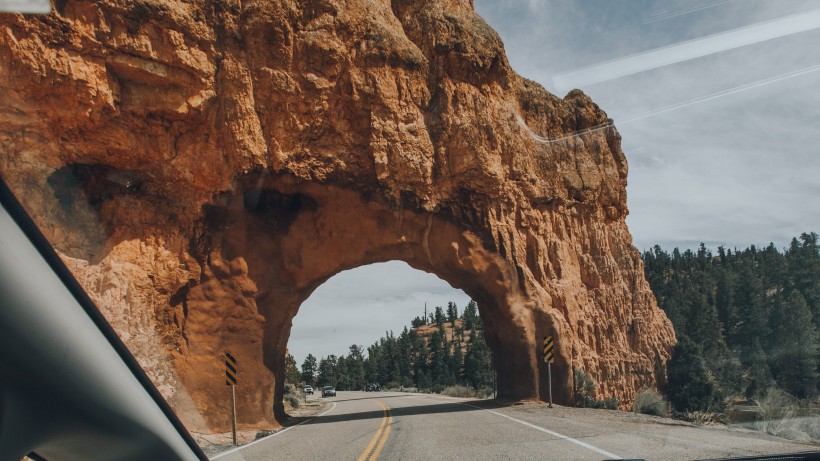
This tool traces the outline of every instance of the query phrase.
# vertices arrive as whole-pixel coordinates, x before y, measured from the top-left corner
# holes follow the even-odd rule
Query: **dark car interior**
[[[0,325],[0,460],[19,460],[28,453],[32,459],[59,460],[184,460],[207,459],[190,436],[134,358],[93,304],[3,182],[0,181]]]

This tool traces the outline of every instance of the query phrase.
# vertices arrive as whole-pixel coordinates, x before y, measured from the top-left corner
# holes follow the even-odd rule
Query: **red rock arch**
[[[400,260],[417,269],[435,274],[477,301],[484,319],[488,343],[498,359],[498,388],[500,397],[510,399],[535,399],[540,398],[536,343],[536,321],[554,329],[557,322],[550,322],[533,313],[545,311],[545,306],[523,294],[516,269],[493,250],[477,235],[458,223],[427,213],[398,209],[385,203],[366,200],[359,192],[281,178],[248,179],[257,185],[238,194],[222,197],[223,209],[212,213],[224,213],[223,220],[231,225],[219,229],[219,224],[212,224],[210,256],[205,283],[195,287],[185,296],[189,317],[187,331],[197,331],[198,309],[209,310],[213,308],[207,297],[229,301],[243,277],[254,281],[257,288],[253,293],[262,319],[247,321],[238,338],[224,338],[223,346],[242,350],[234,355],[261,358],[259,362],[244,365],[248,378],[258,387],[240,390],[240,408],[249,421],[265,418],[265,409],[275,405],[281,417],[282,384],[284,379],[284,357],[293,318],[301,305],[317,287],[339,272],[377,262]],[[181,377],[193,389],[213,388],[210,394],[219,395],[221,383],[215,382],[210,374],[192,370]],[[207,344],[219,336],[206,327],[204,335],[188,338],[192,343]],[[267,370],[250,371],[247,367],[261,367],[263,363],[273,374],[276,386],[266,386]],[[566,395],[565,383],[558,372],[556,396]],[[223,411],[216,406],[210,425],[217,425]],[[260,343],[257,335],[246,336],[254,328],[262,329]],[[231,331],[232,327],[222,322],[220,330]],[[214,319],[204,316],[203,322]]]
[[[309,0],[131,3],[108,1],[71,3],[45,18],[0,14],[0,172],[168,399],[193,430],[207,431],[228,428],[221,353],[229,347],[239,359],[240,427],[272,426],[290,320],[309,293],[335,272],[369,262],[398,259],[443,278],[476,298],[487,318],[488,342],[499,358],[500,394],[509,398],[545,398],[544,370],[536,354],[543,334],[557,335],[556,400],[566,400],[570,368],[582,368],[599,381],[599,395],[629,403],[639,388],[662,381],[675,332],[655,303],[625,222],[627,165],[618,134],[607,115],[579,90],[559,98],[511,70],[500,39],[466,1],[434,0],[390,2]]]

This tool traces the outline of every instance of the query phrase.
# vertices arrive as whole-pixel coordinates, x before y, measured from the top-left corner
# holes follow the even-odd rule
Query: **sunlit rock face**
[[[617,132],[601,109],[578,90],[561,99],[513,72],[496,33],[474,11],[471,1],[439,0],[181,1],[59,1],[49,17],[0,15],[0,172],[188,426],[199,432],[225,431],[230,425],[222,355],[228,349],[239,361],[237,396],[240,429],[275,427],[283,415],[281,403],[285,352],[293,316],[313,290],[341,270],[394,259],[435,274],[477,300],[497,363],[499,397],[511,399],[547,399],[546,369],[539,352],[543,335],[555,335],[557,359],[553,366],[554,396],[558,403],[569,403],[573,368],[585,370],[598,381],[598,395],[629,403],[639,388],[661,382],[675,333],[651,294],[625,222],[627,165]]]

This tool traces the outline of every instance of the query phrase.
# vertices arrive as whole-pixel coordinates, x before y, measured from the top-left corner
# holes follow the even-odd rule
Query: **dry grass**
[[[708,426],[725,425],[727,422],[726,417],[723,413],[706,412],[696,411],[689,414],[689,418],[695,425],[702,426]]]
[[[657,390],[650,388],[643,388],[637,393],[633,406],[633,411],[638,413],[663,417],[669,417],[669,404],[666,400]]]
[[[778,389],[772,389],[759,402],[761,421],[754,423],[753,427],[757,430],[773,435],[797,441],[820,442],[820,420],[813,405],[809,402],[803,402]]]
[[[301,403],[300,395],[292,385],[285,385],[283,398],[283,402],[285,406],[285,411],[293,410],[294,409],[298,409]]]
[[[452,397],[465,398],[475,398],[486,399],[492,395],[492,390],[484,389],[474,389],[460,385],[446,387],[442,390],[442,394]]]

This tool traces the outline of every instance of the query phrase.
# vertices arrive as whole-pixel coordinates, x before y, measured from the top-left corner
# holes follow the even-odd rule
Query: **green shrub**
[[[600,409],[609,409],[614,410],[618,408],[618,400],[612,397],[602,400],[595,399],[592,395],[597,387],[596,381],[588,374],[579,369],[574,369],[574,385],[573,394],[575,406],[580,407]]]
[[[473,389],[469,387],[461,385],[456,385],[443,388],[442,394],[452,397],[465,398],[476,398],[485,399],[492,395],[492,389]]]
[[[474,392],[471,388],[461,385],[457,385],[453,386],[449,386],[444,388],[442,392],[445,395],[452,397],[457,397],[462,398],[473,397]]]
[[[668,379],[665,391],[674,409],[681,412],[706,411],[719,407],[716,390],[706,366],[700,346],[684,336],[675,346],[671,357],[667,364],[667,375]]]
[[[591,376],[583,371],[578,369],[574,369],[573,393],[573,397],[576,407],[587,407],[594,406],[595,399],[590,396],[595,391],[597,384]]]
[[[295,390],[294,386],[286,384],[283,390],[283,399],[284,403],[288,404],[292,408],[299,408],[301,402],[299,394]]]
[[[664,417],[668,417],[669,413],[669,404],[666,400],[657,390],[650,388],[643,388],[637,393],[633,406],[633,411],[637,413]]]
[[[613,397],[611,397],[604,400],[603,401],[603,405],[605,409],[613,410],[617,410],[619,406],[619,404],[618,400]]]

